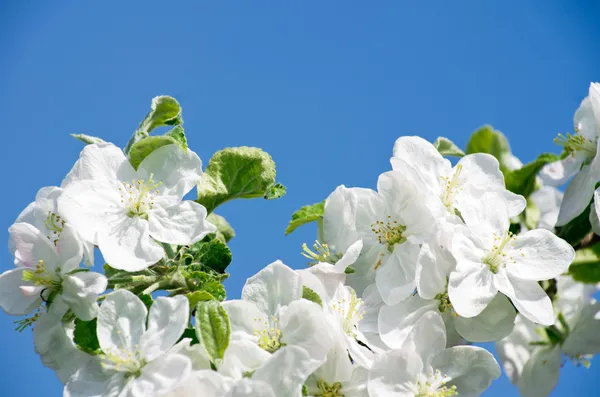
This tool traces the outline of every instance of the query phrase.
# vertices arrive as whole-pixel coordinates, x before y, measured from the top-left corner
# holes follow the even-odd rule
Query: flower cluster
[[[575,134],[558,138],[565,149],[562,156],[545,154],[526,166],[511,154],[503,135],[486,127],[473,134],[465,153],[444,137],[433,144],[416,136],[401,136],[394,145],[390,169],[379,176],[376,189],[338,187],[324,202],[304,207],[294,214],[286,233],[307,222],[318,221],[318,238],[311,250],[305,243],[303,255],[310,260],[309,267],[295,270],[277,260],[246,281],[240,299],[226,300],[222,283],[232,256],[227,243],[234,235],[232,227],[213,210],[230,199],[260,197],[270,200],[283,196],[286,187],[275,181],[275,166],[269,155],[253,147],[228,148],[215,154],[203,172],[201,159],[187,147],[179,105],[172,97],[158,97],[124,151],[96,137],[76,136],[87,144],[60,187],[44,187],[8,230],[15,268],[0,275],[0,306],[8,315],[29,316],[17,323],[20,330],[33,326],[35,347],[47,367],[54,369],[64,385],[64,397],[253,397],[429,397],[480,396],[502,372],[492,353],[472,344],[494,341],[505,372],[525,397],[547,396],[555,386],[564,359],[588,365],[590,356],[600,352],[600,306],[593,298],[598,280],[587,269],[600,261],[595,232],[599,232],[600,189],[593,192],[600,176],[595,167],[600,127],[600,85],[594,84],[575,116]],[[106,263],[102,272],[92,271],[96,247]],[[552,184],[564,182],[577,171],[564,196]],[[166,125],[174,127],[163,135],[149,135],[151,129]],[[196,188],[197,200],[183,199]],[[454,164],[444,156],[461,157]]]

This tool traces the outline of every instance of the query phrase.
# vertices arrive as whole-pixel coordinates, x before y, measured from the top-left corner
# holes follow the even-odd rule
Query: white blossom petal
[[[558,382],[560,372],[561,362],[560,347],[552,348],[539,349],[535,351],[524,367],[521,375],[517,384],[519,391],[523,397],[547,397],[555,387]]]
[[[518,311],[527,318],[537,323],[548,326],[554,324],[554,315],[551,301],[544,291],[536,281],[519,279],[506,272],[500,270],[494,277],[494,284],[497,289],[511,299]]]
[[[302,386],[307,378],[314,369],[311,358],[305,349],[295,346],[286,346],[273,354],[252,376],[252,381],[262,381],[269,384],[277,396],[302,396]]]
[[[146,397],[159,396],[160,394],[167,393],[175,389],[184,380],[188,377],[191,371],[191,361],[186,356],[175,354],[168,354],[146,364],[141,370],[141,376],[135,377],[131,380],[131,397]]]
[[[38,229],[31,225],[26,223],[15,223],[9,229],[10,239],[14,245],[16,258],[23,264],[29,267],[34,267],[42,260],[46,268],[55,269],[58,264],[58,256],[54,246],[46,237],[44,237]]]
[[[385,305],[380,308],[378,319],[378,328],[381,339],[388,346],[393,349],[402,347],[406,339],[414,327],[426,312],[437,311],[437,305],[440,303],[436,300],[425,300],[416,295],[410,297],[403,301],[391,306]]]
[[[42,304],[42,300],[40,296],[41,291],[28,294],[24,294],[22,288],[27,287],[34,288],[34,283],[23,280],[23,272],[27,270],[26,268],[18,268],[4,272],[0,276],[0,308],[10,315],[26,315],[32,312],[34,309]]]
[[[123,373],[111,374],[104,370],[99,359],[93,358],[84,366],[74,374],[66,385],[64,389],[63,397],[120,397],[122,392],[126,386],[126,381]]]
[[[288,305],[295,300],[301,299],[302,295],[302,287],[300,278],[296,272],[284,264],[280,261],[276,261],[248,279],[245,284],[242,291],[242,299],[255,303],[259,310],[265,313],[273,315],[278,311],[279,307]]]
[[[62,182],[61,186],[65,187],[76,181],[87,180],[92,180],[100,182],[110,182],[118,178],[122,180],[131,180],[136,173],[121,149],[112,144],[91,144],[85,146],[82,151],[79,158],[71,170]]]
[[[406,242],[395,246],[394,252],[385,259],[382,265],[376,270],[375,277],[377,287],[385,303],[391,305],[395,304],[407,298],[415,290],[415,267],[420,248],[417,245]]]
[[[462,266],[459,261],[456,270],[451,273],[449,277],[448,292],[449,298],[456,312],[460,315],[467,318],[474,317],[481,313],[488,305],[497,294],[497,288],[494,284],[493,279],[493,274],[486,265],[472,263]]]
[[[487,342],[499,340],[507,336],[513,330],[515,318],[517,313],[508,299],[503,294],[497,294],[482,312],[478,315],[471,318],[467,318],[458,316],[453,318],[455,327],[458,333],[466,340],[472,342]]]
[[[153,360],[171,349],[180,338],[187,326],[190,308],[188,299],[184,295],[180,295],[173,297],[159,297],[155,299],[151,307],[147,322],[148,326],[146,331],[142,336],[140,340],[140,346],[147,360]]]
[[[368,386],[369,395],[374,396],[399,397],[415,397],[418,391],[417,386],[418,377],[423,370],[423,363],[418,354],[410,350],[392,350],[382,355],[378,356],[373,364],[369,375]]]
[[[569,356],[574,357],[581,355],[596,354],[600,353],[600,332],[598,332],[600,328],[600,302],[594,302],[591,304],[587,304],[582,310],[576,323],[563,344],[562,349]]]
[[[107,287],[107,278],[101,274],[93,272],[79,272],[72,274],[63,276],[62,285],[62,298],[73,311],[76,317],[84,321],[89,321],[96,317],[98,313],[98,306],[97,301],[98,295],[104,292]]]
[[[172,244],[186,245],[190,245],[204,238],[207,234],[216,232],[216,227],[212,224],[206,221],[207,212],[205,207],[193,201],[184,201],[175,205],[165,208],[156,205],[149,213],[148,219],[150,235],[159,241]]]

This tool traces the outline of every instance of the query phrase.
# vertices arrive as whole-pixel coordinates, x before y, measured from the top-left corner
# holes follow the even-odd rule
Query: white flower
[[[7,271],[0,275],[0,307],[7,313],[13,315],[26,315],[41,305],[43,300],[51,301],[51,310],[58,316],[62,316],[70,308],[79,319],[88,321],[94,318],[98,312],[97,297],[107,288],[107,280],[104,275],[84,270],[78,271],[82,258],[82,247],[70,228],[64,229],[56,245],[30,223],[16,223],[9,228],[11,243],[14,247],[17,265],[16,269]]]
[[[288,346],[298,346],[306,350],[313,361],[315,368],[322,364],[332,344],[332,337],[329,329],[322,327],[327,322],[322,310],[318,304],[302,299],[302,286],[299,275],[281,262],[277,261],[271,264],[252,277],[248,279],[242,291],[242,300],[233,300],[224,302],[222,306],[228,313],[231,326],[231,339],[251,341],[267,352],[272,353]]]
[[[356,264],[356,272],[364,278],[362,285],[356,289],[359,294],[374,279],[384,301],[389,304],[397,303],[410,295],[415,287],[415,263],[422,243],[426,240],[433,231],[431,226],[435,223],[433,216],[424,203],[424,199],[414,184],[401,173],[392,171],[380,175],[378,182],[378,192],[368,189],[339,187],[326,199],[323,226],[325,241],[337,250],[344,252],[356,241],[362,240],[363,246],[361,257]]]
[[[535,322],[550,326],[554,321],[551,302],[543,289],[539,286],[538,281],[554,278],[566,271],[575,255],[573,248],[566,242],[545,229],[536,229],[514,237],[509,231],[509,220],[507,204],[500,195],[485,192],[480,198],[477,205],[473,205],[470,210],[462,214],[468,228],[456,233],[451,249],[457,263],[456,269],[450,274],[448,292],[450,300],[456,312],[464,317],[473,317],[481,313],[496,295],[498,291],[509,297],[521,314]]]
[[[183,296],[177,296],[173,298],[159,297],[154,301],[149,314],[143,302],[130,292],[123,290],[119,290],[107,295],[101,306],[97,324],[97,334],[102,354],[93,358],[88,364],[75,373],[65,387],[64,397],[103,397],[108,396],[131,397],[151,397],[166,393],[176,388],[190,373],[192,366],[191,360],[185,355],[171,352],[171,348],[178,341],[188,324],[189,306],[187,298]]]
[[[573,177],[566,190],[558,218],[557,226],[563,226],[582,213],[589,203],[594,191],[596,183],[600,180],[600,157],[598,153],[600,149],[600,141],[598,137],[600,133],[600,83],[591,83],[589,89],[589,96],[582,101],[574,116],[574,123],[575,135],[559,136],[555,141],[563,146],[568,155],[564,160],[546,165],[540,174],[545,183],[554,186],[561,185]]]
[[[429,312],[414,327],[401,348],[380,355],[375,361],[369,375],[368,389],[371,396],[401,397],[447,397],[456,396],[477,397],[500,375],[500,368],[490,353],[481,348],[470,346],[458,346],[446,349],[446,339],[443,320],[437,313]]]
[[[58,210],[58,199],[63,192],[62,188],[52,186],[41,188],[38,192],[34,202],[30,203],[20,214],[15,221],[15,223],[29,223],[35,227],[51,241],[56,245],[57,244],[64,229],[71,228],[71,225],[67,224],[61,215]],[[91,266],[94,264],[94,246],[91,242],[86,241],[75,231],[71,231],[77,242],[82,246],[85,264]],[[9,247],[14,256],[15,247],[9,242]]]
[[[453,168],[450,161],[444,158],[432,144],[418,136],[407,136],[398,138],[394,146],[394,154],[391,160],[393,170],[415,175],[421,189],[426,189],[429,193],[427,197],[436,209],[443,209],[439,215],[455,215],[456,210],[461,213],[469,211],[474,195],[478,196],[480,191],[496,192],[504,197],[509,204],[509,216],[515,216],[525,208],[526,203],[523,197],[506,190],[503,175],[500,170],[498,161],[493,156],[483,153],[470,154],[461,158]]]
[[[530,199],[535,205],[540,213],[540,217],[538,223],[538,227],[552,231],[554,230],[557,221],[560,208],[563,197],[563,193],[554,187],[548,186],[542,186],[542,187],[530,195]]]
[[[36,322],[33,330],[35,351],[39,354],[44,365],[56,371],[56,375],[64,385],[73,374],[90,360],[91,356],[78,349],[73,341],[74,323],[62,323],[61,319],[51,314],[46,313],[41,315]]]
[[[185,245],[194,243],[215,230],[215,226],[206,221],[206,208],[192,201],[181,201],[184,195],[192,189],[201,174],[201,161],[192,150],[183,150],[174,144],[164,146],[154,151],[143,160],[137,170],[133,168],[121,150],[110,144],[92,144],[84,148],[79,159],[65,180],[65,189],[58,201],[59,209],[69,224],[73,225],[84,238],[98,246],[104,258],[112,267],[130,271],[141,270],[155,263],[163,257],[164,252],[158,242]]]

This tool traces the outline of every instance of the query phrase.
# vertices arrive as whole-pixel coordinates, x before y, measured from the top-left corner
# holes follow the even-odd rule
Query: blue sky
[[[471,131],[488,122],[508,135],[515,154],[527,162],[543,151],[558,151],[551,140],[557,133],[572,131],[572,114],[586,93],[590,81],[600,80],[600,53],[598,49],[600,2],[572,0],[438,1],[195,1],[143,1],[101,2],[97,1],[5,2],[0,6],[0,114],[3,129],[0,162],[4,171],[0,218],[0,240],[8,240],[6,230],[40,187],[59,184],[83,146],[68,133],[96,135],[123,146],[148,109],[152,97],[163,93],[177,97],[182,105],[189,145],[207,162],[213,152],[228,146],[259,146],[271,153],[277,163],[279,180],[288,186],[288,195],[277,201],[252,200],[227,203],[218,211],[232,222],[238,234],[231,244],[234,257],[227,286],[230,297],[237,297],[246,278],[277,258],[295,268],[306,265],[299,253],[301,244],[314,239],[314,227],[306,227],[285,238],[283,232],[291,213],[302,205],[322,200],[338,185],[374,187],[379,173],[388,170],[393,141],[401,135],[417,134],[431,140],[443,134],[463,147]],[[61,385],[52,372],[44,368],[33,351],[31,331],[13,332],[13,319],[0,312],[2,396],[61,396]],[[566,365],[554,396],[591,395],[600,385],[600,360],[595,360],[590,370]],[[484,396],[518,396],[516,389],[502,376]],[[6,250],[0,253],[0,271],[9,269],[13,261]]]

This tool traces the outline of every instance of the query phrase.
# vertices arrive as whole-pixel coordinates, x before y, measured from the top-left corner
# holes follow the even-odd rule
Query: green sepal
[[[590,283],[594,284],[600,282],[600,243],[593,245],[593,246],[577,250],[575,258],[569,268],[569,273],[573,278],[574,280],[585,283]]]
[[[438,137],[433,144],[434,146],[442,156],[446,156],[463,157],[465,154],[460,148],[449,139],[444,137]]]
[[[318,305],[322,306],[322,300],[318,293],[308,287],[304,286],[303,287],[302,294],[302,298],[318,304]]]
[[[243,198],[255,198],[264,197],[268,190],[275,182],[276,171],[274,162],[269,154],[258,148],[248,147],[235,147],[221,150],[213,155],[197,187],[198,193],[197,203],[202,204],[210,214],[218,206],[229,200]]]
[[[73,137],[83,142],[87,145],[88,144],[95,144],[104,143],[106,142],[102,139],[98,137],[91,136],[84,134],[69,134]]]
[[[195,327],[196,333],[199,343],[203,345],[213,362],[223,358],[225,351],[229,344],[231,330],[228,315],[224,308],[215,300],[199,302],[196,307],[195,318]]]
[[[300,209],[293,213],[290,221],[287,228],[286,227],[285,234],[287,235],[289,234],[299,227],[308,223],[321,220],[324,215],[324,209],[325,201],[301,207]]]

